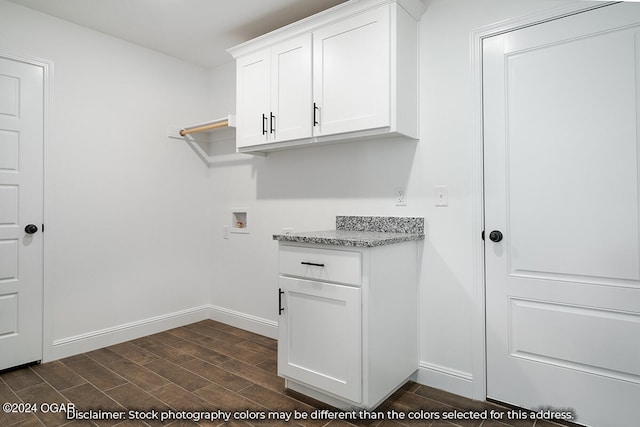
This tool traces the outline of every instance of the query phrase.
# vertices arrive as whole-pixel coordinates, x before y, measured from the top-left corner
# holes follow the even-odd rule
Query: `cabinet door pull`
[[[321,267],[325,267],[325,264],[323,263],[315,263],[302,261],[301,264],[303,265],[314,266]]]
[[[284,310],[284,308],[282,306],[282,296],[284,293],[284,292],[280,287],[279,290],[279,316]]]
[[[317,112],[319,112],[319,108],[315,102],[314,101],[313,108],[313,125],[314,127],[318,125],[319,123],[317,117]]]
[[[275,131],[275,119],[276,119],[272,112],[270,114],[270,132],[272,135]]]
[[[267,134],[267,118],[265,114],[263,112],[262,117],[262,134],[265,135]]]

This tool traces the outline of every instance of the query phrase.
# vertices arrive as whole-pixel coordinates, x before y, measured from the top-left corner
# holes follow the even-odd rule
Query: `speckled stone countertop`
[[[294,242],[359,247],[373,247],[391,244],[424,239],[424,219],[415,217],[383,217],[361,216],[337,216],[336,221],[336,230],[318,231],[273,235],[273,239],[283,242]]]

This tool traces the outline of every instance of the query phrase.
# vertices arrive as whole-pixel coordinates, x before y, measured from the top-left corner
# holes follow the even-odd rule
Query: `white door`
[[[610,6],[486,39],[484,44],[483,75],[485,146],[485,208],[487,397],[528,408],[574,411],[578,423],[599,427],[636,426],[640,417],[640,184],[640,3]],[[501,241],[489,240],[490,231],[501,231]]]
[[[306,35],[281,43],[271,48],[271,112],[270,122],[271,142],[310,138],[312,134],[312,118],[313,114],[312,95],[311,34]]]
[[[327,135],[390,126],[390,82],[391,78],[390,61],[390,5],[386,5],[322,28],[313,33],[313,71],[314,89],[313,93],[318,109],[316,116],[318,124],[314,129],[314,136]]]
[[[362,351],[361,288],[293,278],[280,277],[281,305],[282,311],[279,318],[278,361],[278,373],[301,383],[345,398],[357,403],[362,401]]]
[[[41,67],[0,57],[0,370],[42,359],[43,239],[41,232],[43,213],[43,72]],[[26,228],[28,224],[35,226],[38,230]]]

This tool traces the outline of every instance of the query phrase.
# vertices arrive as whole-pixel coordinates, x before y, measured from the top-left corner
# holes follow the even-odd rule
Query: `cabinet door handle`
[[[267,134],[267,118],[265,114],[263,112],[262,117],[262,134],[265,135]]]
[[[270,132],[272,135],[275,131],[275,117],[271,111],[270,116]]]
[[[284,308],[282,306],[282,296],[284,293],[284,292],[280,287],[279,290],[279,316],[284,310]]]
[[[315,102],[313,104],[313,125],[314,127],[318,125],[319,123],[317,117],[317,112],[319,112],[319,108]]]
[[[323,263],[315,263],[302,261],[301,264],[303,265],[314,266],[321,267],[325,267],[325,264]]]

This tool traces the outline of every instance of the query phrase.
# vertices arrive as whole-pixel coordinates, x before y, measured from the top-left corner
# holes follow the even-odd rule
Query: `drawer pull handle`
[[[314,266],[321,267],[325,267],[325,264],[323,263],[315,263],[302,261],[301,264],[303,265]]]

